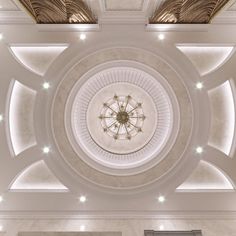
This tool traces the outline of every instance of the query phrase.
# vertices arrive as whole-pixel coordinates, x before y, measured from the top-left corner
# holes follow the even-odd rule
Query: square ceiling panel
[[[118,0],[120,1],[114,0],[104,0],[105,8],[106,11],[142,11],[144,3],[144,0]]]
[[[9,10],[11,11],[15,10],[19,10],[14,2],[10,0],[0,0],[0,10],[9,11]]]

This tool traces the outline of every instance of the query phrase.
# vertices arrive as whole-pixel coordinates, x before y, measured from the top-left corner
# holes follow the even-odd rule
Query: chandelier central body
[[[116,120],[117,120],[119,124],[126,124],[129,120],[129,116],[128,112],[124,111],[121,111],[117,113]]]

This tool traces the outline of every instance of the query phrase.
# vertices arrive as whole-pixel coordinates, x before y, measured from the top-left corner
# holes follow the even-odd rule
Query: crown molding
[[[34,24],[34,21],[28,16],[25,13],[21,11],[0,11],[0,24],[6,24],[4,25],[13,24]]]
[[[25,220],[25,219],[29,220],[33,219],[34,220],[47,220],[52,219],[59,220],[63,219],[70,220],[106,220],[104,219],[117,220],[123,219],[132,220],[138,220],[142,219],[153,220],[151,219],[160,220],[236,220],[236,211],[229,212],[215,211],[206,212],[200,211],[198,212],[194,211],[180,212],[172,211],[168,211],[168,213],[157,211],[114,211],[110,212],[104,211],[95,212],[91,211],[87,212],[75,211],[55,211],[51,212],[31,211],[1,211],[0,220],[15,220],[13,219],[21,220]]]

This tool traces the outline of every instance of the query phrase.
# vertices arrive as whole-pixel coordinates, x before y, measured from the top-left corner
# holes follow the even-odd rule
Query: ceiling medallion
[[[101,125],[104,132],[116,140],[131,140],[131,138],[142,132],[142,129],[145,118],[142,107],[142,103],[136,101],[130,95],[126,96],[120,96],[114,95],[113,98],[104,103],[99,118],[101,121]]]

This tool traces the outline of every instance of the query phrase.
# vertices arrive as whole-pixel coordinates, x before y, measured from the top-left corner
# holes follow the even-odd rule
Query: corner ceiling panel
[[[199,165],[197,167],[184,183],[180,185],[177,189],[178,190],[226,190],[233,189],[232,185],[225,175],[218,169],[212,165],[204,161],[200,161]]]
[[[47,71],[50,66],[53,62],[53,61],[68,47],[64,45],[62,46],[45,46],[41,45],[43,46],[12,46],[10,47],[16,59],[25,67],[29,70],[41,76],[43,76]]]
[[[15,155],[17,155],[27,149],[35,145],[36,145],[36,137],[35,139],[33,120],[34,107],[36,96],[36,91],[33,90],[22,84],[17,81],[15,81],[13,86],[11,95],[10,99],[9,116],[9,128],[12,147]]]
[[[188,58],[196,68],[201,76],[203,76],[212,72],[216,70],[224,64],[231,56],[233,52],[234,47],[224,46],[204,46],[198,45],[200,46],[196,46],[180,45],[182,46],[177,46],[178,49],[188,57]]]
[[[230,1],[228,0],[207,0],[209,1],[203,0],[165,0],[156,10],[150,20],[150,23],[154,24],[165,23],[186,23],[184,24],[193,23],[209,23],[214,16]]]
[[[222,151],[227,155],[229,155],[231,150],[232,145],[234,136],[235,124],[235,111],[233,94],[230,83],[231,82],[227,81],[218,87],[213,89],[208,92],[210,102],[211,116],[211,125],[209,139],[208,144]]]
[[[19,0],[22,4],[33,17],[37,23],[44,24],[51,24],[80,23],[96,23],[96,19],[92,12],[85,2],[81,0],[55,0],[51,1],[45,0]]]
[[[40,190],[44,191],[57,190],[67,190],[67,188],[57,179],[44,162],[45,161],[40,161],[36,163],[27,168],[24,172],[19,175],[10,188],[12,190],[29,190],[27,191],[34,190]]]

